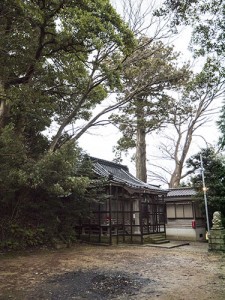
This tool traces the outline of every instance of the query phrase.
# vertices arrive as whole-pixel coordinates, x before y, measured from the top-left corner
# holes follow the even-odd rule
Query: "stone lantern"
[[[225,231],[223,226],[222,225],[221,216],[221,212],[217,211],[215,213],[214,211],[212,223],[213,225],[210,231],[209,238],[209,250],[212,251],[221,251],[225,252]]]

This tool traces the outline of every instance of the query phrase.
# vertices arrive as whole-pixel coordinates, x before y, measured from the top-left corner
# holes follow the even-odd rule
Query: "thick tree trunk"
[[[180,185],[180,181],[187,175],[190,173],[186,173],[186,175],[182,175],[183,167],[192,141],[193,131],[194,133],[193,126],[194,125],[190,126],[186,134],[184,143],[181,156],[182,157],[178,158],[178,154],[182,135],[181,131],[178,139],[175,151],[175,167],[170,180],[169,184],[169,188],[174,188],[179,186]]]
[[[176,164],[176,166],[171,176],[171,178],[169,184],[169,188],[175,188],[179,186],[180,184],[181,176],[183,165],[179,164]]]
[[[141,180],[145,182],[147,182],[147,177],[146,156],[146,130],[143,125],[145,119],[143,106],[142,99],[136,102],[138,103],[136,110],[137,125],[136,138],[136,177]]]
[[[145,182],[147,182],[147,177],[146,158],[146,135],[145,130],[141,128],[137,128],[137,132],[136,151],[136,177],[141,180]]]

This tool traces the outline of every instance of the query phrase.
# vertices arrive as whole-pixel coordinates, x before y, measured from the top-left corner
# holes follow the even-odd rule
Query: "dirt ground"
[[[76,245],[69,249],[53,250],[42,250],[11,254],[0,254],[0,299],[13,299],[26,300],[32,299],[59,300],[75,299],[102,300],[117,299],[126,300],[131,299],[146,300],[150,299],[173,300],[204,300],[208,299],[225,300],[225,254],[221,254],[208,252],[207,243],[190,243],[190,245],[173,248],[164,248],[144,246],[102,246]]]

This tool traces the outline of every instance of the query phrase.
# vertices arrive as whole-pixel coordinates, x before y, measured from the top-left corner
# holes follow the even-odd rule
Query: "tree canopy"
[[[113,114],[111,118],[114,124],[119,127],[122,134],[115,149],[118,159],[122,152],[130,149],[136,147],[136,163],[137,177],[143,181],[147,181],[146,162],[146,152],[145,135],[161,127],[168,117],[169,108],[172,104],[172,98],[169,92],[176,89],[184,83],[188,78],[190,74],[188,65],[178,66],[177,61],[179,54],[174,51],[172,47],[165,46],[162,42],[146,42],[146,37],[139,40],[139,50],[135,51],[128,59],[127,65],[123,70],[124,89],[123,90],[125,98],[129,94],[133,95],[132,99],[119,108],[119,114]],[[140,167],[141,163],[144,166],[142,171]]]
[[[107,0],[83,0],[79,1],[63,0],[34,0],[28,1],[14,0],[0,2],[0,31],[1,35],[0,46],[0,157],[1,166],[0,175],[0,200],[1,206],[0,221],[1,231],[0,242],[10,243],[10,239],[17,234],[30,234],[30,227],[36,233],[46,227],[49,221],[48,228],[55,226],[54,235],[59,230],[63,231],[62,226],[62,221],[65,217],[60,218],[69,203],[75,206],[74,213],[79,213],[79,207],[81,199],[85,198],[91,180],[87,176],[88,170],[82,151],[74,144],[73,135],[65,131],[67,126],[75,123],[80,119],[88,120],[94,107],[106,98],[107,93],[120,88],[120,77],[121,57],[126,57],[131,51],[135,43],[132,33]],[[73,194],[72,200],[67,203],[63,202],[62,196]],[[51,138],[47,137],[46,131],[51,131]],[[17,229],[15,234],[15,225]]]
[[[142,162],[145,154],[140,151],[145,148],[145,135],[161,126],[165,120],[170,118],[169,108],[173,109],[174,103],[170,92],[186,82],[190,74],[188,65],[179,66],[177,62],[178,54],[174,52],[173,47],[166,46],[161,42],[144,36],[138,28],[143,23],[136,23],[139,40],[135,38],[133,33],[112,6],[109,0],[1,0],[0,5],[0,137],[0,207],[0,248],[12,248],[21,245],[37,245],[45,242],[58,235],[67,239],[74,238],[74,218],[84,213],[85,204],[94,196],[98,200],[104,198],[100,183],[96,186],[91,173],[91,167],[84,152],[78,147],[77,138],[103,114],[110,112],[116,108],[120,108],[118,115],[114,115],[111,119],[120,129],[123,135],[118,144],[118,150],[125,150],[133,146],[137,147],[137,162],[142,155]],[[181,0],[178,4],[177,24],[196,7],[196,18],[198,17],[196,1],[183,1],[186,6],[180,11]],[[115,103],[93,117],[91,112],[112,93],[118,94]],[[212,49],[218,54],[222,54],[222,41],[220,51],[211,45],[204,46],[205,51]],[[78,123],[82,120],[87,121],[86,125],[81,130]],[[167,9],[174,3],[166,0]],[[207,13],[202,2],[202,14]],[[221,24],[217,24],[220,33],[223,28]],[[202,86],[201,95],[204,88],[204,82],[199,81]],[[141,175],[137,175],[140,179],[147,180]],[[208,22],[209,29],[213,25]],[[210,74],[214,80],[215,74]],[[160,13],[167,13],[162,9]],[[215,9],[220,7],[219,2]]]
[[[208,53],[214,52],[223,57],[225,49],[224,44],[224,24],[225,20],[224,15],[225,14],[224,9],[225,1],[215,0],[216,1],[206,0],[183,0],[179,1],[168,0],[164,1],[162,7],[155,13],[158,15],[165,15],[173,13],[173,16],[171,24],[171,28],[176,29],[180,25],[190,25],[193,29],[192,43],[197,46],[196,53],[200,55],[204,55]]]
[[[211,121],[217,111],[215,108],[216,101],[224,92],[224,78],[221,76],[219,67],[216,66],[215,61],[208,59],[199,73],[193,74],[185,85],[181,88],[173,102],[172,107],[168,111],[169,118],[167,127],[162,132],[162,140],[159,145],[159,149],[162,154],[161,164],[159,165],[157,169],[163,170],[166,176],[163,177],[159,175],[158,178],[169,184],[170,188],[176,187],[180,185],[180,181],[191,173],[191,171],[185,172],[184,169],[185,161],[188,156],[191,145],[198,135],[198,130]],[[170,160],[173,164],[173,169],[165,165],[165,160]],[[158,173],[149,171],[156,179]]]
[[[225,194],[225,161],[223,156],[215,152],[214,148],[205,148],[207,149],[202,149],[202,151],[191,157],[187,162],[187,167],[195,170],[195,175],[192,176],[191,180],[191,184],[197,189],[198,193],[198,197],[203,198],[201,166],[200,157],[201,152],[202,156],[204,170],[205,183],[207,190],[207,198],[209,214],[209,221],[212,221],[213,213],[216,211],[221,211],[223,218],[223,224],[225,224],[225,204],[224,200]]]
[[[80,118],[88,118],[90,109],[103,100],[106,96],[107,90],[113,88],[119,84],[119,74],[115,71],[120,67],[114,50],[119,49],[124,53],[128,53],[134,42],[131,33],[108,2],[108,1],[97,1],[55,1],[1,1],[1,54],[0,61],[2,66],[0,75],[1,95],[1,104],[0,123],[2,128],[6,125],[8,119],[17,118],[15,126],[21,130],[27,117],[40,125],[39,131],[49,127],[53,119],[59,124],[58,133],[54,136],[51,146],[53,151],[65,127]],[[19,107],[21,116],[19,117],[17,111]]]

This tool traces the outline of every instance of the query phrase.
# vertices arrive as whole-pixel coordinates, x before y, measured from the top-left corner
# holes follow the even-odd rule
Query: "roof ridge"
[[[116,166],[127,170],[128,172],[129,170],[129,168],[125,165],[118,163],[114,162],[99,158],[91,156],[89,156],[90,159],[97,162],[102,162],[110,166],[110,165],[112,166]]]
[[[178,187],[176,188],[170,188],[167,190],[174,190],[187,189],[196,189],[193,187]]]

